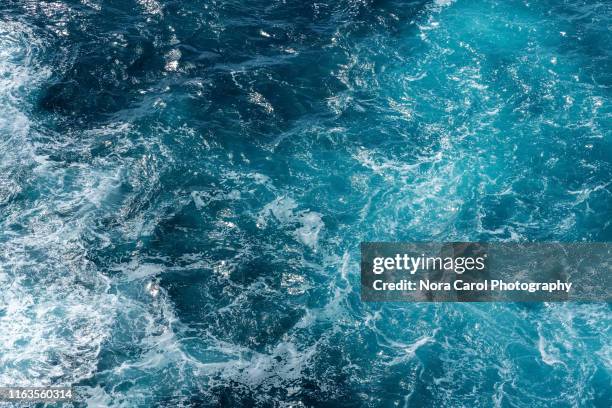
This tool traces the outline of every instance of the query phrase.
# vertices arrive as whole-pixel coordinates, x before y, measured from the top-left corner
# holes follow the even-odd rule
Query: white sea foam
[[[95,211],[103,202],[105,196],[115,188],[115,169],[87,169],[81,166],[56,166],[46,157],[38,154],[37,149],[43,138],[44,125],[32,123],[30,118],[30,96],[50,74],[51,70],[40,63],[37,58],[48,44],[24,23],[3,20],[0,29],[0,139],[3,147],[0,151],[0,168],[13,182],[0,178],[0,190],[4,199],[6,215],[0,227],[7,232],[0,247],[0,280],[3,289],[0,293],[0,367],[0,385],[26,384],[31,385],[70,384],[91,376],[96,369],[98,354],[112,324],[117,306],[117,296],[108,293],[109,279],[95,268],[88,259],[84,236],[88,236],[96,219]],[[14,194],[27,187],[41,191],[40,199],[25,198],[13,202]],[[81,181],[80,186],[69,186],[74,177]]]
[[[285,224],[299,224],[300,226],[294,230],[294,236],[298,241],[314,250],[316,250],[320,233],[325,226],[320,213],[306,210],[296,211],[298,205],[292,198],[286,197],[280,197],[275,200],[264,207],[259,214],[256,224],[262,227],[266,225],[271,215],[278,221]]]
[[[541,358],[544,363],[548,365],[563,364],[563,363],[558,357],[558,350],[548,344],[541,331],[541,325],[538,328],[538,350],[540,354]]]

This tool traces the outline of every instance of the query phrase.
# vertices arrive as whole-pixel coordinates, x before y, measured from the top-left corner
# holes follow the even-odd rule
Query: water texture
[[[359,294],[359,242],[364,241],[612,241],[612,3],[604,0],[438,0],[434,1],[308,0],[89,0],[27,1],[1,0],[0,9],[0,385],[76,385],[85,399],[74,406],[143,407],[312,407],[609,407],[612,400],[612,316],[609,304],[381,304],[361,302]]]

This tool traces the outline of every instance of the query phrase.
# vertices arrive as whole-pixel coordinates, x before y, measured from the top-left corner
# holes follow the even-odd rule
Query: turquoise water
[[[609,304],[364,304],[359,297],[359,245],[360,241],[611,241],[612,233],[611,3],[606,1],[292,1],[61,0],[53,2],[4,0],[0,10],[0,385],[76,385],[89,406],[135,407],[266,406],[421,407],[497,406],[502,407],[609,407],[612,400],[612,317]]]

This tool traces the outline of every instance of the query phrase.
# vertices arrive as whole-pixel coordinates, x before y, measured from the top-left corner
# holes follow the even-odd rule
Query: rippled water
[[[498,406],[502,407],[609,406],[611,400],[612,324],[609,304],[370,304],[359,301],[359,242],[364,241],[611,241],[612,233],[611,3],[607,1],[450,1],[248,1],[65,0],[52,2],[5,0],[0,7],[0,385],[77,385],[90,406],[154,407],[198,406]]]

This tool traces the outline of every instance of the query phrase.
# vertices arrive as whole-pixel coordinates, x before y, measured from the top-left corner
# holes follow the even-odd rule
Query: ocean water
[[[612,401],[612,316],[609,304],[453,304],[363,303],[359,294],[359,242],[364,241],[612,241],[612,3],[605,0],[438,0],[432,1],[308,0],[59,0],[55,1],[1,0],[0,5],[0,385],[75,385],[83,399],[74,406],[111,407],[494,407],[609,407]]]

